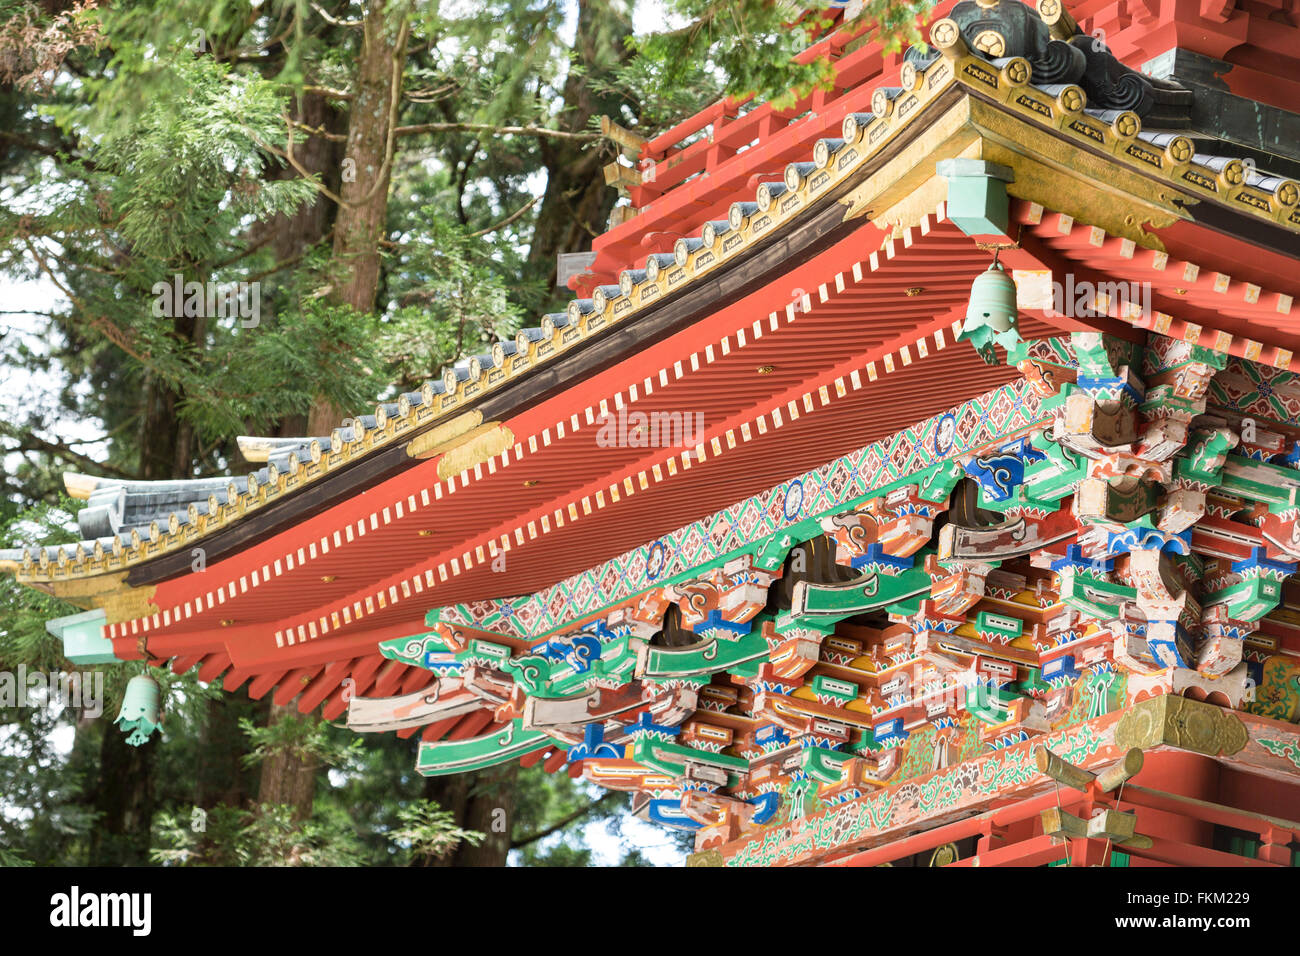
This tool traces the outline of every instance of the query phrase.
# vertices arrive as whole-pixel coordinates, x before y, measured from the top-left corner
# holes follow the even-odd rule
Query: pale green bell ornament
[[[129,732],[126,741],[130,746],[139,746],[145,743],[161,725],[159,713],[160,689],[156,680],[148,675],[141,675],[132,678],[127,684],[120,712],[114,723],[120,725],[123,730]]]
[[[994,343],[1009,351],[1020,342],[1017,324],[1018,315],[1015,283],[995,258],[989,268],[975,279],[972,288],[966,317],[959,340],[969,340],[987,364],[998,364]]]

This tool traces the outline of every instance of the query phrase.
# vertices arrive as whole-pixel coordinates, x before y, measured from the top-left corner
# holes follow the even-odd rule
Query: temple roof
[[[69,476],[69,489],[86,498],[79,545],[0,552],[0,567],[82,606],[105,608],[104,632],[119,658],[148,658],[262,695],[337,717],[352,695],[416,694],[431,681],[427,669],[381,655],[379,642],[422,632],[429,608],[466,608],[466,624],[502,607],[531,608],[523,627],[496,630],[528,644],[602,610],[574,592],[617,594],[638,582],[633,555],[664,534],[728,537],[733,505],[879,441],[875,469],[905,442],[910,426],[1008,395],[1019,372],[1011,365],[985,365],[967,345],[954,347],[973,279],[988,266],[993,245],[1018,276],[1023,336],[1043,343],[1073,331],[1098,330],[1140,341],[1148,330],[1285,370],[1296,334],[1294,248],[1299,225],[1294,144],[1207,125],[1202,100],[1237,94],[1179,76],[1143,77],[1144,35],[1137,20],[1106,34],[1128,66],[1096,47],[1091,32],[1019,4],[941,3],[929,53],[886,54],[850,24],[827,39],[843,84],[785,113],[722,103],[643,147],[658,173],[627,191],[637,213],[596,241],[597,258],[568,307],[410,392],[316,439],[240,438],[245,459],[266,464],[247,476],[186,481],[124,482]],[[979,240],[952,217],[938,163],[967,159],[1010,171],[1007,235]],[[1084,320],[1048,314],[1032,277],[1067,272],[1097,281],[1139,275],[1152,289],[1147,311],[1117,303]],[[676,448],[640,445],[634,413],[664,413],[678,429],[703,416],[703,434]],[[483,709],[424,726],[423,739],[475,737],[500,724]],[[1257,102],[1260,130],[1286,129],[1291,113]],[[610,446],[598,437],[609,420],[629,432]]]
[[[188,550],[213,537],[212,559],[250,540],[227,532],[261,512],[255,538],[297,522],[319,504],[288,508],[285,503],[318,484],[336,490],[316,499],[355,492],[455,443],[481,424],[538,403],[572,381],[633,353],[664,328],[681,327],[680,315],[655,323],[646,318],[673,311],[668,303],[772,249],[781,230],[808,217],[808,208],[844,201],[851,177],[834,173],[866,166],[907,128],[923,125],[954,78],[948,64],[967,62],[957,80],[1001,89],[994,97],[1086,151],[1101,147],[1110,160],[1158,177],[1186,194],[1170,196],[1187,218],[1281,252],[1300,230],[1299,146],[1282,136],[1244,146],[1237,134],[1193,125],[1216,120],[1196,103],[1219,94],[1198,79],[1189,88],[1179,82],[1174,59],[1171,78],[1147,76],[1117,60],[1102,43],[1062,17],[1040,16],[1021,3],[986,6],[967,0],[939,7],[950,16],[934,33],[931,51],[911,50],[856,89],[871,97],[845,95],[831,108],[802,117],[719,167],[674,184],[653,214],[642,213],[604,238],[585,291],[566,308],[442,372],[441,378],[346,422],[327,436],[299,439],[242,438],[241,449],[267,465],[247,475],[186,481],[136,482],[68,476],[69,489],[90,499],[78,518],[82,541],[61,546],[0,551],[0,565],[36,582],[152,565],[130,579],[144,584],[189,571]],[[1291,317],[1291,291],[1266,289],[1254,251],[1244,248],[1227,280],[1283,298],[1261,304],[1261,311]],[[681,177],[707,142],[676,150],[663,146],[680,128],[646,145]],[[1243,324],[1214,321],[1214,302],[1204,310],[1208,328],[1280,345],[1265,320]],[[836,60],[845,79],[861,78],[864,60],[884,61],[869,44]],[[1254,103],[1260,129],[1282,129],[1295,120],[1292,113]],[[839,182],[814,199],[809,185],[827,172]],[[637,238],[664,249],[631,262]],[[824,42],[846,45],[856,32],[849,27]],[[689,221],[673,215],[684,200],[693,208]],[[745,176],[744,198],[736,199],[737,172]],[[1206,240],[1187,232],[1187,242],[1202,250]]]

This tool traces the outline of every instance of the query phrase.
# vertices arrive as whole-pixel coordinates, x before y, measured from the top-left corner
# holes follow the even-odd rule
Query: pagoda
[[[239,440],[252,475],[150,483],[67,476],[69,491],[84,499],[78,544],[0,552],[0,569],[86,610],[49,623],[73,662],[143,661],[372,732],[418,738],[418,771],[449,775],[515,760],[629,792],[641,817],[695,833],[694,865],[1297,865],[1300,810],[1300,373],[1300,14],[1284,0],[963,0],[936,4],[926,24],[929,45],[888,53],[848,3],[807,56],[831,59],[836,82],[784,110],[726,99],[650,141],[606,123],[625,155],[605,176],[625,197],[563,310],[316,438]]]

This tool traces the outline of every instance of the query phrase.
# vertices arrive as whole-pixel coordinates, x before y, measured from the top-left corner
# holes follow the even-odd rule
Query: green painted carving
[[[969,714],[961,713],[956,717],[956,732],[941,730],[932,723],[918,726],[904,744],[898,771],[888,779],[890,783],[894,784],[927,774],[936,769],[936,751],[941,745],[947,748],[947,766],[953,766],[977,756],[986,749],[980,737],[981,723]]]
[[[500,663],[500,669],[511,674],[530,696],[547,697],[566,697],[579,692],[596,680],[617,684],[631,681],[635,671],[638,649],[645,642],[628,633],[602,644],[600,657],[579,667],[565,660],[551,660],[541,655],[525,655]]]
[[[383,657],[416,666],[427,667],[427,654],[439,655],[449,662],[453,659],[440,634],[435,631],[381,641],[378,646]],[[462,673],[458,662],[455,667],[438,667],[438,673],[456,675]]]
[[[1225,429],[1198,432],[1185,448],[1184,454],[1174,460],[1174,477],[1204,483],[1211,486],[1219,484],[1226,455],[1237,443],[1233,435]]]
[[[1220,371],[1226,368],[1231,357],[1229,353],[1217,351],[1184,341],[1167,340],[1160,343],[1161,348],[1147,347],[1144,351],[1144,369],[1147,377],[1153,377],[1195,365],[1203,365]]]
[[[1046,432],[1039,432],[1031,438],[1030,443],[1033,448],[1045,455],[1047,459],[1026,465],[1022,484],[1017,489],[1013,498],[1020,504],[1054,510],[1058,502],[1064,497],[1074,493],[1076,483],[1087,476],[1087,459],[1063,447],[1049,437]]]
[[[802,582],[795,587],[790,616],[795,619],[803,617],[836,620],[895,604],[928,592],[931,584],[929,575],[921,568],[913,568],[894,576],[870,572],[854,580],[840,584],[817,584]]]
[[[740,775],[749,771],[749,762],[743,758],[711,752],[643,736],[633,743],[629,757],[635,762],[673,777],[680,777],[685,774],[687,761],[726,771],[728,776],[727,786],[736,786]]]
[[[522,686],[525,692],[531,696],[548,696],[551,689],[550,675],[552,663],[545,658],[537,655],[521,655],[504,665],[502,669],[512,675],[518,685]]]
[[[1010,686],[1022,695],[1038,697],[1044,695],[1052,690],[1051,686],[1042,680],[1040,667],[1028,667],[1026,678]]]
[[[1140,358],[1141,346],[1108,334],[1093,332],[1073,332],[1070,338],[1077,358],[1079,373],[1085,376],[1107,378],[1121,377],[1123,369],[1127,366],[1137,367]]]
[[[416,771],[426,776],[438,776],[482,769],[512,760],[541,749],[555,746],[555,742],[545,734],[537,731],[524,730],[520,719],[516,719],[507,727],[482,736],[469,739],[421,743],[417,759]]]
[[[1298,768],[1300,768],[1300,748],[1293,742],[1262,738],[1257,738],[1259,744],[1272,753],[1289,761]]]
[[[1293,722],[1300,720],[1300,661],[1289,655],[1278,654],[1268,657],[1264,663],[1260,682],[1247,706],[1250,712],[1272,719]]]
[[[1101,579],[1087,570],[1066,566],[1059,573],[1061,600],[1085,616],[1098,620],[1107,621],[1117,619],[1119,606],[1123,603],[1137,603],[1137,589]]]
[[[1006,185],[1013,175],[1007,167],[983,161],[966,159],[941,160],[936,166],[939,175],[948,181],[946,216],[968,236],[1006,236],[1009,229],[1009,202]]]
[[[764,570],[774,572],[782,568],[789,552],[800,540],[796,533],[794,527],[771,535],[762,542],[755,554],[754,567]]]
[[[1262,575],[1253,575],[1235,584],[1208,595],[1203,602],[1205,608],[1221,604],[1226,605],[1228,618],[1237,621],[1251,622],[1259,620],[1276,607],[1282,596],[1282,584]]]
[[[1147,388],[1143,402],[1138,406],[1141,412],[1150,418],[1171,416],[1183,420],[1189,420],[1204,410],[1204,402],[1178,395],[1174,384],[1161,384]]]
[[[938,503],[946,500],[959,480],[964,476],[965,472],[957,461],[951,460],[931,469],[918,480],[918,497],[926,501]]]
[[[787,799],[788,817],[790,821],[798,820],[818,812],[821,808],[821,803],[817,795],[820,788],[819,782],[811,778],[804,778],[793,781],[787,789]]]
[[[1095,671],[1084,675],[1075,685],[1069,716],[1058,724],[1069,726],[1082,723],[1123,707],[1126,701],[1128,674],[1121,671]]]
[[[865,729],[861,731],[861,739],[856,743],[850,744],[848,749],[854,754],[863,755],[867,755],[877,753],[884,749],[884,745],[876,741],[873,730],[869,729]]]
[[[997,635],[1005,641],[1014,640],[1022,635],[1024,624],[1023,620],[1013,616],[985,611],[980,611],[976,617],[976,630],[982,636],[989,634]]]
[[[846,703],[855,700],[858,696],[858,687],[854,682],[819,674],[813,677],[809,686],[814,695],[820,698],[827,698]]]
[[[798,637],[822,639],[834,633],[836,623],[834,620],[814,618],[794,614],[790,611],[782,611],[776,616],[775,627],[778,636],[783,639],[788,639]]]
[[[843,764],[850,758],[849,754],[824,748],[809,747],[800,752],[800,769],[812,779],[824,784],[835,784],[841,781]]]
[[[512,652],[510,646],[475,638],[469,641],[466,649],[456,655],[457,660],[463,664],[472,662],[500,668],[510,661]]]
[[[982,683],[977,683],[967,688],[965,696],[965,709],[973,716],[984,723],[992,725],[1003,723],[1008,717],[1009,705],[1021,695],[999,687],[995,688]]]
[[[732,670],[745,662],[760,663],[768,656],[768,647],[759,627],[749,634],[735,641],[709,640],[685,647],[676,648],[651,646],[647,648],[645,668],[642,676],[648,680],[665,680],[707,675],[724,670]]]
[[[102,635],[107,613],[101,608],[49,620],[46,624],[46,631],[63,642],[64,657],[73,663],[81,666],[115,662],[119,659],[114,655],[112,641]]]
[[[1269,511],[1276,513],[1300,506],[1300,472],[1295,469],[1258,461],[1237,455],[1226,455],[1220,482],[1223,491],[1269,505]]]

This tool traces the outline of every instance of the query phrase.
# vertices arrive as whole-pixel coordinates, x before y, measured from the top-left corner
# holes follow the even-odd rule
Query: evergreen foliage
[[[615,202],[599,172],[619,151],[596,132],[601,113],[650,137],[724,94],[783,102],[828,80],[828,63],[791,59],[826,29],[827,13],[764,0],[635,0],[687,25],[633,37],[631,0],[488,0],[474,4],[369,0],[0,0],[0,277],[16,292],[0,305],[0,547],[76,541],[76,502],[64,495],[62,471],[147,480],[245,473],[234,438],[241,434],[303,435],[418,385],[568,298],[554,282],[556,253],[587,250]],[[491,844],[519,865],[589,865],[617,846],[624,865],[645,865],[656,850],[681,854],[690,841],[631,821],[628,798],[534,767],[462,794],[509,804],[507,841],[467,825],[412,768],[414,743],[386,733],[365,740],[321,719],[282,714],[263,701],[154,666],[163,691],[163,734],[133,751],[112,724],[126,683],[143,665],[103,667],[103,714],[95,719],[47,700],[0,709],[0,865],[436,865]],[[44,622],[79,610],[0,575],[0,670],[72,671]],[[366,75],[361,53],[368,21],[399,50],[389,111],[359,105],[389,65]],[[372,217],[379,275],[367,279],[334,234],[342,210]],[[905,41],[920,3],[915,0],[872,0],[871,15]],[[302,802],[268,802],[260,796],[296,773],[311,778]],[[352,162],[347,151],[377,129],[388,152],[369,164]],[[340,205],[348,175],[361,186],[362,199]],[[213,308],[227,291],[244,289],[236,307]]]

